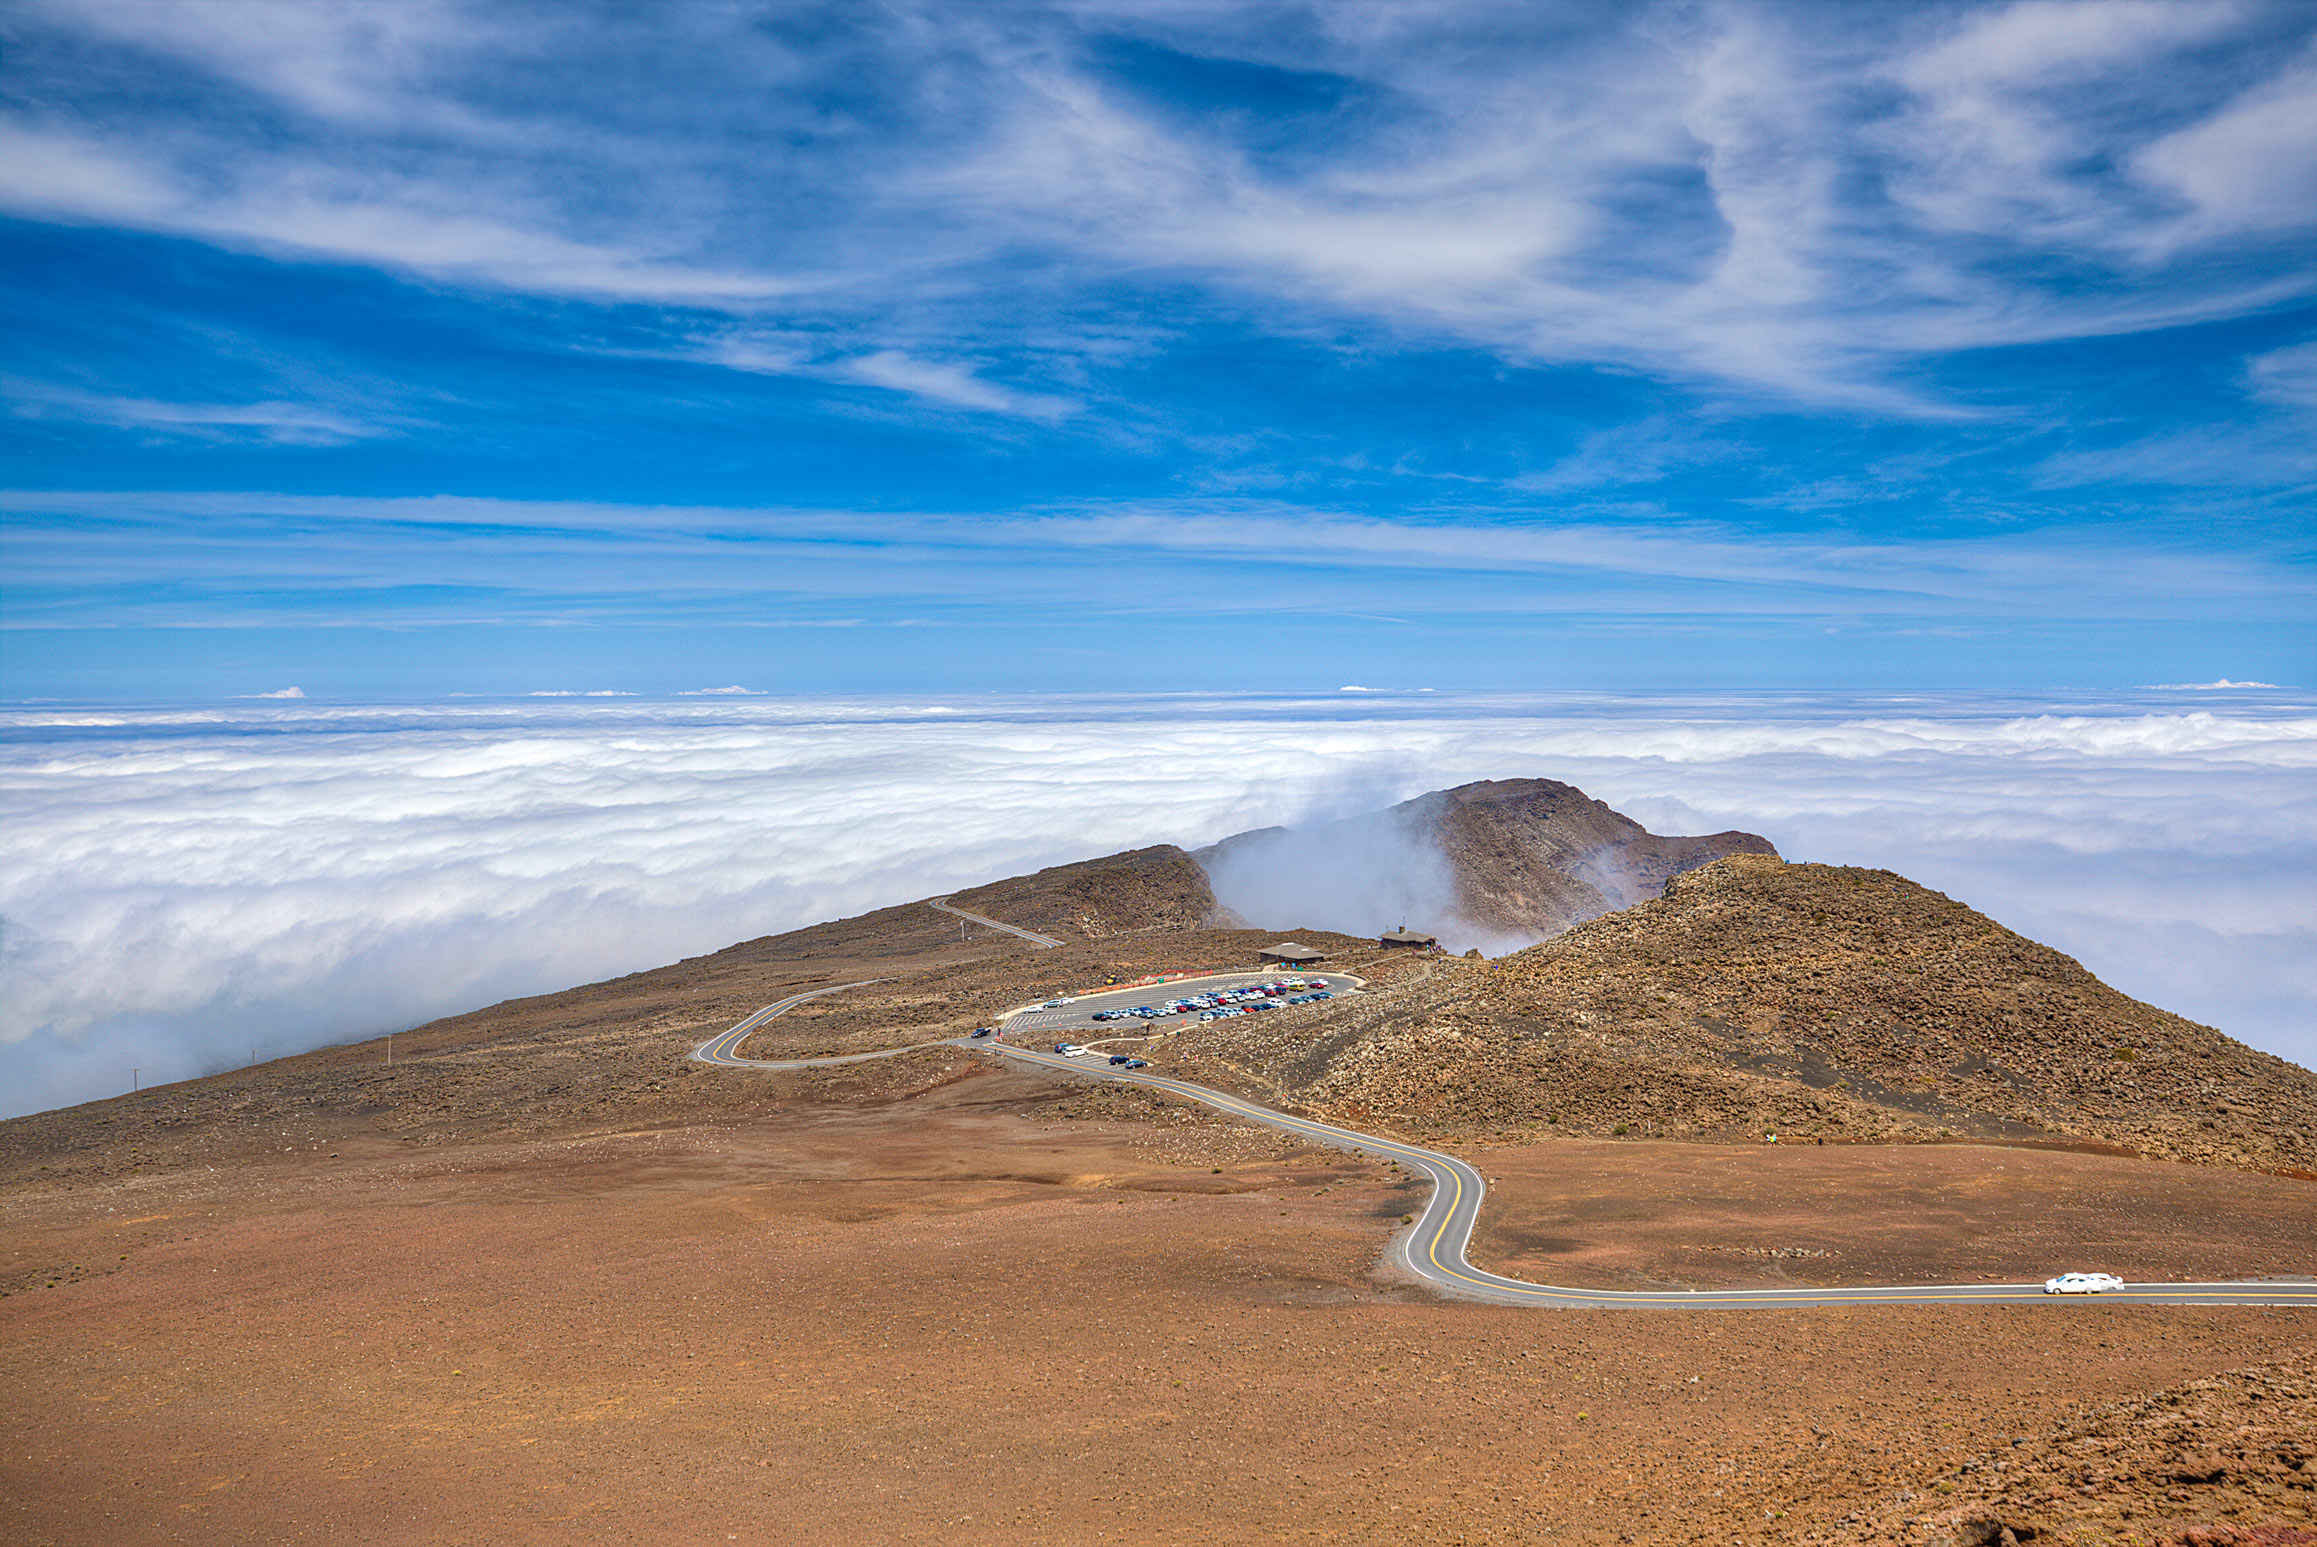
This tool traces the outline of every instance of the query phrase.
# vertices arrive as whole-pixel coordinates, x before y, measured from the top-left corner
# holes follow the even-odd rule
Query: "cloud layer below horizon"
[[[2317,908],[2304,883],[2317,861],[2317,704],[2211,692],[2060,705],[1976,699],[1665,699],[1359,694],[1332,699],[812,700],[741,697],[364,707],[289,700],[214,710],[12,709],[3,718],[9,823],[0,834],[0,1079],[11,1113],[115,1093],[136,1064],[149,1080],[178,1078],[665,962],[751,937],[1119,848],[1351,815],[1466,779],[1541,775],[1569,780],[1663,833],[1753,829],[1794,859],[1889,866],[2077,956],[2119,988],[2306,1063],[2317,1057]]]

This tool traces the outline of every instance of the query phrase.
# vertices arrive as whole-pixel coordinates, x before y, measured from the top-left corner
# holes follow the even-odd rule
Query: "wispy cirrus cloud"
[[[1017,390],[978,374],[968,363],[927,357],[896,348],[851,353],[830,346],[828,338],[806,339],[748,330],[723,332],[665,351],[668,358],[702,360],[744,372],[864,385],[894,391],[938,406],[1051,421],[1068,417],[1082,406],[1069,398],[1048,393]]]
[[[24,217],[183,235],[234,249],[306,260],[374,266],[434,278],[553,295],[721,306],[765,301],[804,288],[793,279],[672,260],[642,247],[578,239],[557,232],[548,218],[510,218],[502,201],[477,201],[472,188],[422,174],[399,176],[280,164],[282,157],[260,157],[239,169],[230,187],[205,187],[192,167],[165,163],[153,148],[134,148],[17,117],[0,119],[10,154],[0,164],[0,207]],[[239,165],[241,159],[215,145],[181,147],[191,162]],[[528,202],[520,192],[508,190],[505,203]]]
[[[2317,341],[2294,345],[2257,355],[2247,362],[2248,385],[2256,397],[2277,406],[2295,410],[2317,410]]]
[[[583,606],[599,617],[662,617],[675,598],[690,622],[736,607],[755,617],[773,597],[853,609],[874,598],[885,610],[942,602],[995,613],[1069,593],[1087,615],[1197,606],[1207,611],[1528,613],[1578,607],[1645,617],[1681,613],[1796,617],[2302,617],[2317,600],[2317,582],[2290,552],[2208,551],[2154,530],[2130,539],[2112,526],[1954,539],[1873,540],[1847,534],[1743,532],[1714,522],[1523,519],[1386,519],[1265,501],[1119,501],[1017,513],[872,512],[427,498],[14,491],[1,494],[20,627],[113,621],[251,623],[306,613],[318,593],[336,597],[344,620],[403,625],[492,614],[549,616]],[[860,619],[774,615],[778,626],[844,626]],[[1263,562],[1296,555],[1293,585]],[[1131,563],[1130,590],[1109,578]]]
[[[1047,419],[1063,417],[1073,411],[1076,405],[1057,395],[1018,392],[982,379],[969,370],[949,362],[922,360],[897,350],[882,350],[845,362],[839,373],[852,379],[958,407]]]
[[[283,401],[232,403],[181,402],[99,394],[46,382],[0,381],[0,395],[12,413],[24,418],[68,420],[107,425],[157,436],[180,436],[213,441],[254,440],[277,445],[308,446],[334,445],[395,433],[392,425],[360,419],[320,405]]]
[[[854,379],[970,409],[1056,415],[1072,393],[990,380],[963,364],[1033,314],[1063,330],[1089,292],[1147,285],[1204,290],[1212,307],[1283,306],[1279,328],[1363,324],[1466,342],[1518,361],[1600,363],[1892,413],[1962,411],[1909,379],[1909,362],[1948,352],[2124,332],[2237,314],[2310,292],[2311,21],[2290,5],[2027,3],[1924,8],[1725,5],[1539,15],[1511,26],[1497,9],[1453,4],[1395,13],[1300,5],[892,7],[863,12],[690,8],[641,31],[617,8],[510,9],[416,0],[355,8],[274,4],[173,7],[56,4],[18,8],[17,74],[42,86],[8,118],[0,207],[33,219],[95,223],[529,294],[812,318],[841,335]],[[127,82],[167,82],[131,102]]]

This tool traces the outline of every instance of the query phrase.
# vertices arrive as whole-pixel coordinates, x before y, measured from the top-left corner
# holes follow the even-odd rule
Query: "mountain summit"
[[[1702,836],[1661,836],[1565,782],[1532,778],[1471,783],[1431,792],[1381,811],[1297,829],[1275,827],[1238,834],[1192,853],[1224,901],[1241,913],[1313,912],[1292,902],[1297,878],[1308,878],[1335,909],[1374,914],[1374,918],[1324,917],[1320,921],[1357,933],[1374,933],[1399,921],[1449,933],[1478,933],[1503,946],[1549,938],[1577,924],[1661,896],[1669,878],[1733,854],[1777,855],[1767,839],[1737,830]]]
[[[1457,909],[1474,923],[1503,932],[1552,936],[1581,922],[1662,896],[1670,878],[1732,854],[1778,855],[1768,839],[1738,830],[1700,836],[1660,836],[1568,783],[1533,778],[1472,783],[1419,797],[1395,809],[1430,828],[1457,877]]]

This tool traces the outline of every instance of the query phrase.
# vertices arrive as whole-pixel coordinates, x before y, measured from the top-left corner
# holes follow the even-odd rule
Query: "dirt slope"
[[[2110,1143],[2143,1155],[2265,1169],[2317,1168],[2317,1075],[2115,991],[2063,954],[2020,937],[1963,905],[1890,873],[1738,856],[1674,878],[1664,898],[1594,920],[1490,966],[1443,963],[1430,982],[1347,1009],[1322,1027],[1274,1025],[1237,1031],[1242,1061],[1261,1069],[1279,1094],[1328,1111],[1395,1122],[1416,1133],[1549,1128],[1591,1134],[1764,1136],[1796,1140],[1962,1136]]]
[[[1167,930],[1196,930],[1222,921],[1206,873],[1184,850],[1172,845],[1160,845],[1050,868],[957,893],[951,900],[956,906],[1040,932],[1094,939]]]
[[[761,1088],[749,1078],[719,1078],[689,1057],[695,1045],[768,1003],[805,989],[868,981],[767,1022],[742,1048],[747,1057],[790,1058],[865,1051],[958,1036],[1010,1007],[1065,992],[1162,973],[1251,970],[1272,933],[1185,929],[1121,935],[1046,949],[976,926],[961,940],[957,921],[919,903],[744,943],[662,968],[446,1018],[392,1037],[367,1040],[0,1123],[0,1181],[67,1185],[239,1158],[410,1145],[423,1150],[487,1139],[530,1138],[578,1129],[729,1120],[756,1110]],[[897,1065],[863,1065],[794,1080],[832,1101],[881,1100]],[[1304,937],[1356,970],[1378,953],[1372,943],[1306,929]],[[1414,963],[1391,958],[1370,969],[1385,977]]]

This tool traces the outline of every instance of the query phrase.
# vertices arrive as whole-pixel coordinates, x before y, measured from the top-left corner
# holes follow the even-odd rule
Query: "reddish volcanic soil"
[[[1569,1141],[1501,1149],[1461,1147],[1492,1186],[1471,1256],[1500,1271],[1550,1282],[1623,1288],[2003,1281],[2034,1282],[2072,1267],[2114,1272],[2129,1279],[2210,1280],[2317,1272],[2317,1186],[2297,1179],[2103,1155],[1961,1145],[1724,1145]]]
[[[1215,1542],[1785,1541],[1924,1529],[1946,1469],[2027,1436],[2035,1446],[2104,1405],[2264,1359],[2306,1369],[2317,1328],[2307,1313],[2098,1305],[1702,1314],[1542,1312],[1443,1303],[1373,1276],[1387,1237],[1415,1194],[1378,1167],[1122,1094],[1072,1091],[945,1052],[834,1081],[730,1075],[761,1104],[755,1114],[422,1146],[352,1135],[325,1149],[12,1184],[2,1200],[9,1296],[0,1302],[0,1535],[13,1542]],[[2038,1272],[2080,1261],[2141,1271],[2262,1269],[2312,1238],[2311,1184],[2070,1155],[1966,1148],[1747,1150],[1564,1141],[1476,1154],[1496,1185],[1483,1253],[1509,1266],[1574,1264],[1599,1281],[1658,1274],[1728,1282]],[[2306,1521],[2307,1494],[2284,1475],[2233,1500],[2245,1523]],[[1836,1258],[1748,1256],[1798,1245]]]

